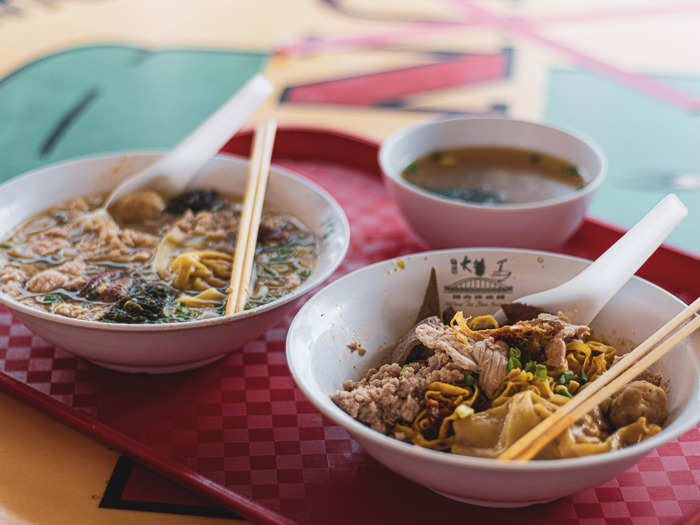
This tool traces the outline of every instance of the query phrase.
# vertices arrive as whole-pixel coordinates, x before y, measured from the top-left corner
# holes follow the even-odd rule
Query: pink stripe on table
[[[625,71],[612,64],[605,62],[554,39],[543,35],[537,31],[534,24],[524,20],[505,17],[477,5],[471,0],[449,0],[460,7],[468,17],[480,17],[487,24],[521,37],[526,38],[554,51],[567,55],[576,63],[589,69],[603,74],[647,94],[688,111],[700,111],[700,98],[696,97],[655,81],[650,78]]]

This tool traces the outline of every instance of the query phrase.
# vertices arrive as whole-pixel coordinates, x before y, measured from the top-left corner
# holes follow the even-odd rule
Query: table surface
[[[628,227],[669,189],[642,184],[645,173],[699,169],[700,53],[697,34],[700,2],[646,1],[563,3],[550,0],[499,1],[433,0],[294,0],[262,4],[253,0],[185,2],[118,0],[5,0],[0,7],[0,180],[33,168],[77,155],[133,148],[167,148],[182,137],[256,71],[263,70],[279,89],[273,98],[252,117],[252,123],[273,114],[283,124],[314,125],[345,130],[380,140],[404,124],[448,114],[499,115],[539,120],[577,130],[600,144],[609,159],[609,177],[592,206],[592,215]],[[216,518],[107,509],[99,506],[119,455],[13,400],[0,395],[0,523],[206,523]],[[699,253],[700,190],[678,192],[692,212],[670,241],[689,251]]]

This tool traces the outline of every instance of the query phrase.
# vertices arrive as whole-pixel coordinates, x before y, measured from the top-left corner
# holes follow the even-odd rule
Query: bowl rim
[[[366,440],[379,447],[392,449],[396,453],[458,467],[469,467],[508,471],[549,471],[553,469],[581,468],[601,465],[612,460],[619,461],[629,460],[647,453],[696,426],[700,420],[700,412],[680,423],[677,429],[670,431],[665,427],[657,434],[643,441],[618,450],[597,454],[572,458],[518,462],[506,462],[495,459],[446,453],[413,445],[388,436],[374,430],[353,418],[334,404],[328,410],[301,378],[297,365],[289,356],[296,334],[299,329],[299,320],[312,306],[317,297],[329,293],[345,279],[397,261],[446,253],[462,252],[465,248],[454,248],[414,253],[377,262],[349,273],[329,284],[308,300],[296,314],[289,328],[285,343],[287,363],[295,383],[316,409],[342,427],[354,437],[359,435],[362,441]],[[591,260],[579,257],[544,251],[512,248],[470,247],[470,251],[513,252],[556,257],[591,264]],[[635,275],[632,278],[651,286],[661,293],[670,297],[681,305],[686,306],[684,302],[659,286]],[[693,363],[698,376],[700,376],[700,361],[696,358]],[[694,395],[700,397],[700,379],[696,385]]]
[[[406,126],[396,131],[381,143],[378,154],[378,160],[383,177],[404,189],[437,204],[452,205],[466,209],[485,210],[496,212],[500,210],[523,210],[538,209],[565,203],[583,198],[597,190],[607,177],[607,159],[599,146],[585,135],[567,128],[545,124],[532,120],[501,117],[456,117],[439,120],[427,120]],[[472,122],[477,125],[481,122],[491,122],[496,121],[510,124],[530,126],[544,129],[565,135],[581,143],[595,154],[601,163],[600,170],[581,190],[575,190],[560,196],[528,203],[501,204],[493,205],[471,203],[438,195],[423,189],[403,179],[401,173],[393,174],[386,168],[389,161],[389,151],[399,142],[411,134],[423,128],[434,128],[456,121],[465,123]]]
[[[65,325],[96,330],[131,332],[156,332],[198,329],[247,319],[277,308],[298,299],[326,281],[342,263],[348,252],[351,233],[348,219],[343,209],[333,196],[315,183],[292,171],[273,163],[270,172],[276,171],[302,185],[324,198],[340,220],[344,242],[338,257],[324,272],[311,275],[302,285],[283,297],[264,305],[231,315],[223,315],[215,318],[167,323],[134,324],[122,323],[106,323],[98,321],[71,318],[33,308],[23,304],[0,290],[0,304],[4,304],[8,309],[40,319]],[[60,167],[66,167],[83,162],[116,159],[121,157],[163,155],[167,150],[147,149],[149,150],[127,150],[81,156],[49,164],[14,177],[0,185],[0,192],[11,184],[21,185],[22,181],[34,176],[43,171],[49,172]],[[219,153],[211,158],[239,164],[246,164],[250,161],[245,157],[226,153]],[[11,231],[19,225],[15,224],[7,231]]]

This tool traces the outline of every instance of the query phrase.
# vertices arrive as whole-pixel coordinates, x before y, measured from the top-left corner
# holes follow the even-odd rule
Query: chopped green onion
[[[302,279],[306,279],[311,275],[311,271],[309,270],[301,270],[303,271],[299,271],[298,274]]]
[[[576,176],[580,176],[580,174],[579,169],[574,166],[569,166],[565,168],[565,171],[570,174]]]
[[[580,381],[578,381],[582,384],[586,383],[590,380],[589,379],[584,370],[582,368],[579,375]]]
[[[270,257],[269,262],[276,263],[281,263],[288,262],[290,258],[290,256],[288,255],[286,256],[277,257],[271,258]]]
[[[5,243],[0,243],[0,248],[5,249],[10,249],[13,247],[9,244]]]
[[[261,267],[267,274],[272,276],[275,277],[279,277],[279,273],[265,264],[263,263],[258,262],[257,265]]]
[[[521,363],[517,357],[511,356],[508,360],[508,371],[510,371],[516,369],[521,369],[522,367]]]
[[[408,364],[406,364],[402,366],[399,376],[403,376],[405,369],[410,367],[410,365]]]
[[[547,379],[547,368],[545,365],[541,364],[537,364],[535,370],[535,377],[537,380],[544,381]]]
[[[474,409],[464,404],[460,404],[455,410],[455,415],[460,419],[464,419],[470,416],[474,413]]]
[[[557,393],[565,396],[570,398],[574,397],[572,395],[565,386],[561,385],[557,385],[556,389],[555,387],[555,392]]]
[[[521,352],[519,348],[515,347],[510,347],[509,352],[509,357],[513,357],[517,359],[519,359],[521,356]]]
[[[465,374],[464,380],[465,386],[470,387],[474,385],[475,383],[475,378],[470,374]]]
[[[418,164],[414,161],[415,162],[411,162],[404,170],[404,173],[414,173],[418,171]]]
[[[527,363],[525,366],[525,371],[528,372],[535,373],[536,369],[536,362],[531,360],[527,362]]]
[[[281,255],[287,255],[292,253],[293,251],[294,250],[290,247],[286,246],[280,246],[277,251]]]
[[[557,378],[557,382],[561,385],[565,385],[567,382],[566,378],[564,373],[561,373]]]
[[[564,374],[566,381],[566,383],[574,379],[574,372],[570,370],[567,370]]]

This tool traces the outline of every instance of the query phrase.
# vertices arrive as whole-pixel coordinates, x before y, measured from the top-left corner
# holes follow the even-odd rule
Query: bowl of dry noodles
[[[244,310],[228,317],[224,311],[248,166],[248,160],[221,154],[204,166],[188,189],[176,196],[152,189],[139,190],[118,200],[106,214],[98,211],[108,192],[122,180],[153,162],[160,153],[133,152],[83,158],[49,166],[16,178],[1,186],[5,202],[0,210],[0,301],[33,332],[54,344],[100,365],[122,371],[160,373],[189,369],[218,359],[261,334],[279,321],[298,299],[328,278],[344,258],[349,242],[349,226],[343,211],[331,196],[309,181],[277,166],[271,170],[255,255],[251,290]]]
[[[528,462],[507,462],[496,458],[523,434],[581,392],[616,361],[685,307],[684,303],[661,288],[634,276],[588,326],[575,324],[557,312],[544,312],[520,305],[507,308],[508,321],[501,326],[490,314],[514,299],[561,284],[581,271],[590,261],[546,252],[492,248],[466,248],[415,254],[365,267],[332,283],[309,300],[295,317],[287,337],[287,360],[296,383],[315,406],[357,440],[369,454],[395,472],[438,493],[460,501],[487,506],[524,506],[549,501],[598,485],[629,468],[656,447],[694,427],[700,419],[700,335],[684,341],[648,370],[569,428]]]

